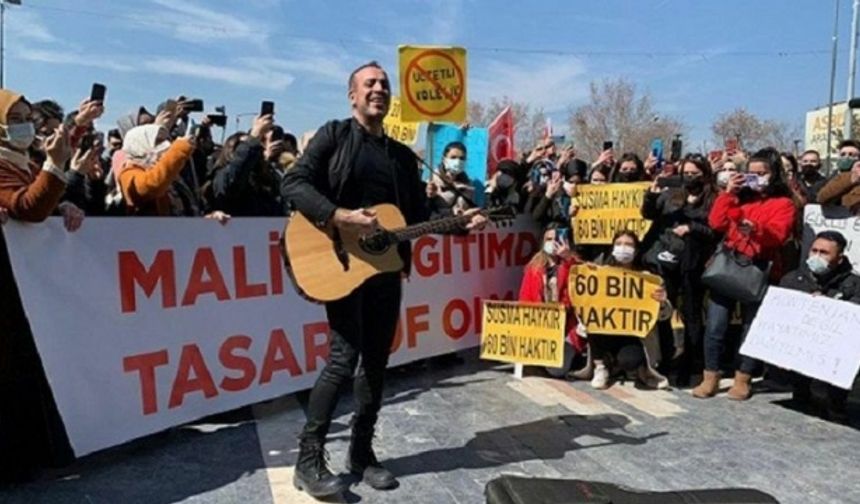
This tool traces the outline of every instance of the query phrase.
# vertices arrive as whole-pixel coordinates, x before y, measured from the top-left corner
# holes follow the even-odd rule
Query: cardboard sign
[[[562,367],[564,333],[566,325],[566,311],[564,305],[495,301],[484,301],[481,343],[481,358],[491,360],[528,365],[555,367]]]
[[[770,287],[741,348],[740,353],[850,390],[860,367],[860,340],[857,336],[857,329],[860,325],[860,306],[852,303],[777,287]]]
[[[401,102],[400,98],[392,96],[390,108],[383,122],[384,131],[387,136],[407,145],[414,145],[417,141],[420,123],[416,122],[402,121],[402,115]]]
[[[644,338],[652,331],[658,320],[660,304],[652,297],[655,291],[661,287],[661,280],[658,276],[645,272],[637,272],[615,267],[579,265],[571,269],[569,280],[569,290],[578,320],[585,325],[589,334],[632,336]]]
[[[399,67],[400,87],[403,98],[402,119],[408,121],[464,122],[466,118],[467,105],[466,94],[466,49],[457,47],[399,46]]]
[[[579,203],[579,210],[572,222],[575,243],[579,245],[596,244],[611,244],[614,235],[619,231],[627,230],[635,232],[641,240],[650,228],[652,222],[641,217],[641,209],[645,194],[651,184],[647,182],[615,183],[595,185],[591,184],[577,186],[577,199]]]

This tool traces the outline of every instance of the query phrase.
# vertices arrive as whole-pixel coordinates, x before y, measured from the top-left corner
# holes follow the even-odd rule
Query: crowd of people
[[[722,375],[735,378],[726,395],[733,400],[747,400],[752,394],[751,380],[767,371],[762,362],[737,353],[763,299],[735,296],[707,284],[708,268],[717,254],[732,254],[746,259],[769,284],[860,304],[859,278],[846,255],[847,238],[835,230],[818,233],[808,251],[802,249],[804,206],[811,204],[845,207],[852,215],[860,215],[860,143],[849,139],[839,143],[835,174],[828,176],[823,172],[820,153],[811,149],[798,156],[767,147],[751,154],[738,149],[713,160],[696,153],[663,162],[652,152],[644,159],[635,153],[618,154],[606,149],[590,167],[569,147],[558,154],[552,139],[546,139],[518,162],[504,161],[487,186],[492,200],[515,203],[544,227],[544,246],[526,268],[520,295],[522,301],[562,302],[572,308],[578,300],[567,288],[567,273],[574,264],[604,264],[659,274],[664,284],[654,297],[661,305],[658,327],[646,338],[609,337],[587,333],[580,324],[569,327],[564,368],[547,370],[554,375],[589,380],[595,389],[605,389],[616,379],[633,379],[650,388],[691,387],[693,396],[705,399],[717,396]],[[629,231],[618,232],[610,245],[578,245],[570,241],[570,222],[578,213],[577,188],[587,184],[644,182],[648,185],[640,215],[652,223],[644,239]],[[798,405],[838,421],[846,421],[846,391],[829,385],[826,404],[813,402],[808,378],[796,374],[789,376]],[[671,310],[678,310],[682,328],[672,326]],[[739,328],[730,324],[738,311]],[[583,367],[572,371],[578,357]]]
[[[598,390],[628,376],[651,388],[692,387],[692,395],[704,399],[717,395],[721,374],[735,374],[728,398],[742,400],[751,397],[751,379],[762,372],[762,363],[737,354],[737,344],[729,345],[732,314],[740,303],[742,339],[760,305],[708,290],[702,280],[709,260],[721,247],[768,265],[769,283],[860,304],[860,282],[845,255],[846,237],[831,231],[819,234],[807,252],[800,247],[804,205],[816,203],[841,206],[860,214],[860,143],[848,140],[839,145],[838,171],[832,178],[823,173],[820,154],[811,150],[796,156],[770,149],[730,152],[714,162],[697,153],[670,160],[607,149],[591,164],[579,159],[571,146],[560,149],[548,138],[518,159],[502,160],[485,185],[486,205],[509,204],[533,218],[543,230],[544,245],[525,269],[520,299],[577,304],[567,287],[569,267],[578,263],[600,264],[659,274],[664,284],[653,297],[661,305],[659,326],[646,339],[588,334],[574,321],[569,328],[568,368],[558,375],[588,380]],[[301,142],[276,123],[272,114],[260,113],[249,130],[230,134],[221,145],[214,141],[213,130],[226,124],[222,114],[196,116],[198,100],[181,96],[163,101],[152,113],[142,105],[117,121],[116,127],[101,134],[94,125],[105,111],[103,101],[88,99],[68,114],[53,100],[33,101],[7,89],[0,90],[0,219],[39,222],[53,215],[61,216],[68,231],[76,231],[89,216],[166,216],[207,217],[226,223],[233,216],[286,216],[290,207],[284,181],[312,136],[303,134]],[[0,453],[27,453],[58,465],[72,457],[66,443],[43,433],[63,433],[18,296],[4,244],[0,245]],[[569,227],[578,210],[577,188],[587,184],[651,182],[640,213],[653,224],[644,239],[629,231],[619,232],[608,245],[576,245]],[[464,213],[475,201],[475,186],[465,173],[466,146],[455,142],[445,147],[441,164],[424,184],[429,216],[443,216]],[[846,392],[830,386],[826,413],[835,419],[845,419]],[[1,456],[0,479],[26,477],[16,473],[44,462],[10,464]],[[41,432],[40,447],[20,450],[22,439],[2,432]],[[811,380],[797,376],[794,381],[796,398],[809,401]],[[672,311],[678,310],[684,329],[672,329]],[[671,187],[660,180],[676,176],[682,183]],[[10,415],[3,410],[14,404],[23,414]]]

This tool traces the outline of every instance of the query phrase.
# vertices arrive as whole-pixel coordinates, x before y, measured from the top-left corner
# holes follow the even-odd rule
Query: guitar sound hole
[[[372,255],[380,255],[386,252],[390,248],[392,241],[388,233],[382,232],[378,232],[361,238],[359,243],[363,251]]]

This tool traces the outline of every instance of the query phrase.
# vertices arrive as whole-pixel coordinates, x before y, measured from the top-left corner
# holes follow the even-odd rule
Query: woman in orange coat
[[[170,216],[170,198],[168,194],[171,184],[180,177],[180,173],[191,157],[195,148],[195,139],[191,136],[181,137],[170,143],[167,128],[154,124],[135,127],[127,132],[124,141],[123,150],[126,156],[125,163],[119,170],[117,178],[129,214],[143,216]]]

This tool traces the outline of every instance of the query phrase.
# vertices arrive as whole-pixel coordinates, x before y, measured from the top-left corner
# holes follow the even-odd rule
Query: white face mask
[[[565,193],[569,196],[572,196],[573,190],[575,185],[574,183],[565,181],[564,183],[563,181],[563,189]]]
[[[555,246],[553,241],[545,241],[543,247],[543,252],[549,255],[554,255],[555,250]]]
[[[24,123],[19,123],[3,126],[3,130],[5,131],[5,141],[15,149],[23,151],[29,148],[35,140],[35,130],[33,122],[26,122]]]
[[[455,175],[463,172],[465,167],[465,161],[461,159],[445,158],[444,161],[444,165],[447,171],[448,171]]]
[[[806,263],[812,273],[817,275],[821,275],[827,273],[830,269],[830,265],[828,261],[824,258],[816,254],[808,257]]]
[[[759,175],[758,178],[758,190],[762,190],[768,187],[770,180],[770,175]]]
[[[622,264],[629,264],[633,262],[635,255],[635,250],[633,247],[626,245],[615,245],[613,248],[612,254],[615,260]]]
[[[726,187],[730,179],[734,174],[736,172],[728,171],[722,171],[717,174],[716,181],[718,186],[722,187]]]

